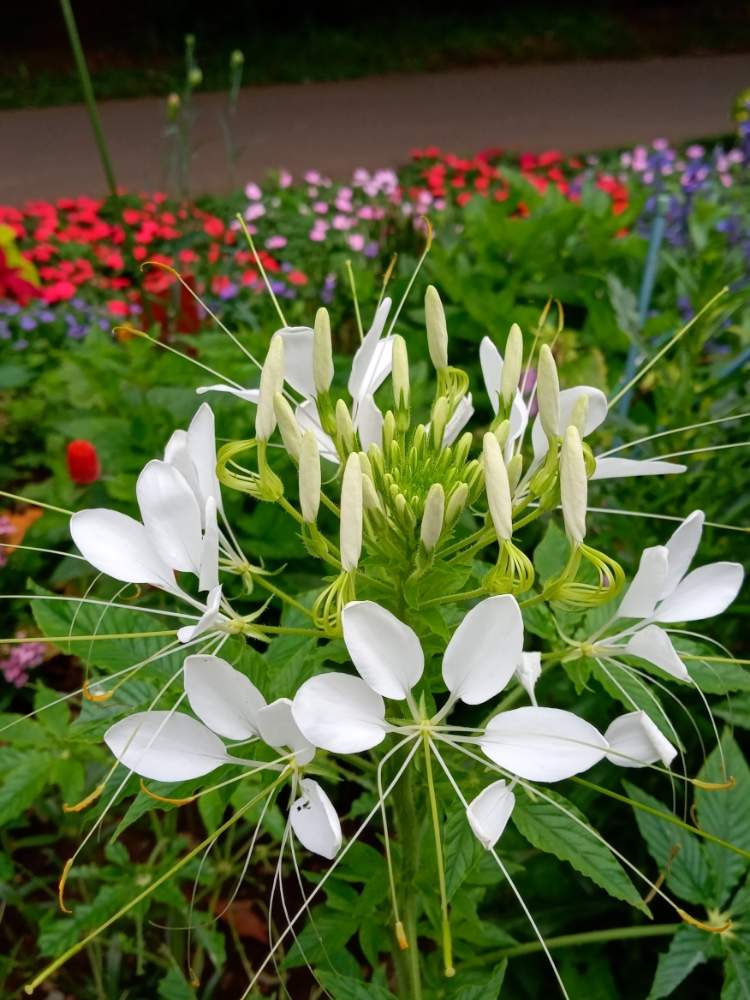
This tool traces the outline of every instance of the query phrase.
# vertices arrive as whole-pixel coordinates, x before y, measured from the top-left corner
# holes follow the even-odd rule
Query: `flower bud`
[[[493,432],[502,450],[507,443],[510,432],[510,421],[506,418],[495,428]]]
[[[501,379],[500,396],[507,407],[515,396],[520,378],[523,359],[523,337],[519,326],[514,323],[511,327],[506,343]]]
[[[392,411],[388,410],[385,415],[383,420],[382,443],[382,448],[384,455],[389,456],[391,453],[391,449],[395,439],[396,431],[396,422],[395,417]]]
[[[581,544],[586,534],[587,478],[581,438],[577,428],[571,424],[566,431],[560,457],[560,489],[562,510],[566,531],[571,541],[577,545]]]
[[[191,88],[197,88],[203,83],[203,75],[202,70],[196,66],[190,69],[188,77],[189,84]]]
[[[507,473],[498,441],[493,433],[485,433],[483,440],[483,449],[485,484],[490,514],[498,539],[502,541],[512,538],[512,503]]]
[[[576,427],[582,439],[584,435],[589,403],[589,397],[584,393],[579,396],[574,405],[569,422]]]
[[[275,394],[282,392],[284,377],[284,352],[283,339],[278,336],[274,336],[271,341],[261,373],[260,380],[260,389],[255,422],[256,437],[260,440],[267,441],[272,435],[276,425],[276,419],[274,406]]]
[[[445,496],[442,484],[434,483],[430,488],[425,502],[420,531],[420,539],[425,549],[428,553],[432,552],[440,537],[442,531],[445,511]]]
[[[339,399],[336,404],[335,412],[336,424],[336,432],[340,448],[347,454],[353,450],[354,446],[354,430],[350,413],[343,399]]]
[[[332,382],[334,374],[330,320],[328,311],[322,307],[317,310],[315,318],[313,344],[313,377],[316,394],[321,394],[328,391]]]
[[[316,521],[320,503],[321,487],[321,471],[319,450],[316,438],[313,431],[307,430],[302,437],[299,458],[299,492],[301,513],[306,523],[312,523]]]
[[[78,485],[89,485],[97,481],[101,474],[101,467],[97,451],[94,445],[86,439],[76,439],[68,444],[66,453],[68,470],[71,480]]]
[[[393,335],[392,340],[392,383],[395,403],[397,410],[408,410],[410,403],[410,384],[408,354],[405,340],[399,335]]]
[[[362,549],[363,496],[362,475],[358,454],[352,453],[347,459],[344,471],[341,494],[340,525],[340,549],[342,568],[347,572],[353,572],[357,567]]]
[[[167,98],[167,113],[169,118],[174,121],[178,116],[181,106],[181,99],[178,93],[172,92]]]
[[[469,486],[465,483],[461,482],[453,490],[447,502],[445,514],[445,521],[446,525],[450,525],[460,516],[466,505],[469,493]]]
[[[541,674],[541,654],[538,652],[522,652],[520,660],[515,669],[515,675],[527,693],[533,705],[537,705],[535,694],[535,686],[538,679]]]
[[[468,457],[473,441],[473,435],[469,432],[465,432],[459,439],[454,448],[453,457],[453,466],[457,469],[463,465]]]
[[[238,69],[244,65],[244,55],[242,51],[238,49],[234,49],[230,55],[230,67],[233,69]]]
[[[383,505],[371,478],[370,478],[363,472],[362,480],[363,496],[363,504],[366,511],[374,511],[383,512]]]
[[[559,384],[556,364],[550,348],[543,344],[540,350],[537,378],[537,398],[540,418],[545,434],[550,441],[557,437],[559,433]]]
[[[448,335],[443,306],[438,291],[434,286],[430,285],[426,290],[425,299],[425,319],[427,334],[429,354],[434,367],[438,371],[448,366]]]
[[[373,479],[372,465],[368,456],[363,450],[358,453],[361,468],[363,475],[371,480]]]
[[[302,434],[291,406],[281,392],[277,392],[274,397],[274,411],[285,449],[290,456],[295,462],[299,462]]]
[[[516,453],[511,458],[506,466],[511,494],[513,495],[521,476],[523,469],[523,458],[520,453]]]
[[[431,431],[434,448],[439,449],[442,445],[444,436],[450,413],[450,404],[447,397],[442,396],[434,403],[432,414]]]

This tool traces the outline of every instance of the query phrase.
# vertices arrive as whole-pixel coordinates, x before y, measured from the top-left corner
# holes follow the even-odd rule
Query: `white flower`
[[[606,756],[611,762],[624,767],[643,767],[660,760],[667,768],[675,757],[677,752],[645,712],[638,710],[619,717],[613,721],[604,734],[609,746]]]
[[[675,650],[668,634],[658,623],[689,622],[707,618],[722,613],[736,597],[743,581],[744,571],[740,563],[716,562],[688,572],[690,565],[699,545],[705,517],[702,511],[696,510],[690,514],[676,530],[665,545],[645,549],[640,560],[639,568],[618,609],[617,618],[639,619],[635,625],[607,639],[607,648],[624,651],[652,663],[676,678],[690,681],[688,671]]]
[[[489,851],[497,843],[505,828],[515,805],[515,796],[505,780],[500,779],[487,787],[470,802],[466,812],[467,818],[473,832],[485,848]]]
[[[153,711],[137,713],[116,723],[105,733],[104,740],[118,761],[131,771],[143,777],[165,782],[183,781],[205,776],[225,763],[251,768],[280,770],[276,763],[266,765],[229,755],[221,737],[237,742],[260,739],[273,748],[285,747],[292,751],[296,767],[302,767],[314,758],[315,748],[303,737],[292,717],[290,700],[280,699],[267,705],[262,695],[248,678],[218,656],[196,655],[186,658],[184,665],[185,693],[197,720],[183,712]],[[333,858],[341,845],[341,830],[337,815],[325,792],[313,779],[303,778],[298,782],[301,793],[290,806],[290,824],[304,847],[327,858]],[[296,777],[292,787],[298,788]]]

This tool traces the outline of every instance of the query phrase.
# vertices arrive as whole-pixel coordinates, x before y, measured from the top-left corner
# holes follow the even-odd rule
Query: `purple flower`
[[[364,247],[363,252],[364,256],[369,258],[373,258],[377,256],[379,252],[379,244],[375,241],[369,241]]]
[[[221,287],[219,294],[220,299],[225,300],[233,299],[238,293],[239,289],[238,285],[232,282],[228,282]]]
[[[22,330],[29,332],[37,328],[37,323],[33,316],[27,313],[21,317],[19,324]]]
[[[315,170],[309,170],[304,174],[304,178],[305,182],[311,185],[315,185],[321,183],[323,178],[319,172]]]
[[[7,657],[0,658],[0,671],[4,676],[6,681],[19,688],[25,685],[29,678],[29,671],[35,668],[43,661],[45,653],[45,643],[31,641],[12,647]],[[19,633],[18,638],[24,638],[23,634]]]
[[[12,346],[14,350],[20,351],[26,349],[29,345],[29,341],[24,338],[20,338],[14,342]]]
[[[49,324],[55,322],[56,318],[55,314],[52,310],[46,309],[41,311],[38,315],[39,321],[44,324]]]

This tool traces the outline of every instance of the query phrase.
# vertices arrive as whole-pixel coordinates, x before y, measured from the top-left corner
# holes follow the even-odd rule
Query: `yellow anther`
[[[402,951],[409,949],[409,942],[406,935],[403,924],[399,919],[395,926],[395,931],[399,947]]]
[[[173,798],[159,795],[149,790],[141,778],[140,783],[141,792],[142,791],[149,797],[157,801],[178,806],[189,804],[196,800],[197,796],[191,796],[183,798]]]
[[[731,775],[726,782],[709,782],[696,778],[690,779],[691,784],[695,787],[709,791],[728,790],[734,788],[736,785],[736,779]]]
[[[99,703],[109,700],[115,691],[96,693],[92,692],[88,681],[83,681],[82,692],[84,698],[92,702]]]
[[[66,813],[77,813],[82,811],[99,798],[105,788],[105,784],[99,784],[92,792],[77,803],[70,805],[63,803],[63,811]]]

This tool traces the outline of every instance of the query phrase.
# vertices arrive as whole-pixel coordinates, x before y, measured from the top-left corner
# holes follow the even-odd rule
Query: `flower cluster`
[[[620,603],[625,574],[613,555],[596,549],[587,538],[589,485],[605,478],[679,474],[685,467],[669,462],[596,455],[588,441],[609,413],[605,395],[589,385],[560,389],[556,361],[540,322],[529,351],[517,324],[511,327],[502,353],[489,337],[480,344],[481,371],[493,418],[478,439],[467,429],[477,388],[451,360],[446,319],[438,292],[431,286],[425,296],[426,339],[436,379],[430,411],[417,415],[412,398],[407,342],[395,331],[402,306],[382,297],[346,375],[346,394],[334,368],[329,314],[319,308],[313,327],[281,327],[271,338],[258,385],[215,384],[198,391],[224,391],[255,407],[255,436],[216,448],[213,412],[204,401],[187,430],[175,430],[161,459],[148,462],[137,482],[140,521],[104,508],[75,513],[70,530],[80,552],[97,571],[123,583],[156,588],[177,601],[180,610],[159,613],[178,618],[166,650],[185,649],[176,703],[127,716],[110,727],[104,740],[125,771],[159,783],[197,782],[221,768],[221,779],[207,789],[195,784],[183,802],[234,780],[255,780],[264,813],[286,785],[290,794],[281,858],[293,832],[301,845],[327,859],[342,858],[348,848],[334,805],[317,777],[341,774],[338,757],[375,764],[379,796],[364,825],[380,812],[385,827],[394,934],[401,948],[415,947],[415,930],[402,917],[406,902],[399,887],[398,864],[388,848],[388,813],[409,775],[409,792],[431,817],[435,843],[444,972],[453,976],[452,938],[435,768],[445,777],[475,835],[513,885],[497,845],[522,793],[557,805],[539,784],[560,782],[606,761],[625,768],[652,767],[669,774],[679,739],[669,717],[650,714],[637,701],[599,726],[571,711],[537,702],[537,681],[556,664],[593,659],[608,676],[637,676],[643,688],[663,681],[693,684],[684,654],[674,647],[667,625],[718,615],[735,598],[743,573],[736,563],[718,563],[687,572],[700,540],[702,513],[691,514],[666,544],[644,551],[640,568]],[[283,582],[247,558],[225,514],[221,485],[282,509],[325,578],[307,604],[284,592]],[[328,645],[343,638],[348,669],[318,671],[268,704],[259,684],[218,654],[233,636],[260,643],[284,633],[308,635]],[[540,578],[524,547],[523,528],[561,509],[567,548],[558,568]],[[304,627],[275,623],[266,604],[245,615],[236,609],[256,585],[307,622]],[[546,614],[560,641],[547,651],[529,649],[523,615]],[[565,622],[608,604],[612,616],[571,637]],[[94,701],[110,698],[106,676],[87,688]],[[325,875],[287,924],[282,941],[325,881]],[[652,888],[689,923],[697,923],[654,884]],[[466,778],[484,787],[470,798],[461,787]],[[524,393],[532,365],[537,373],[530,400]],[[573,818],[590,836],[603,840],[583,819]],[[127,676],[153,662],[153,656],[128,668]],[[483,705],[481,722],[470,711]]]

